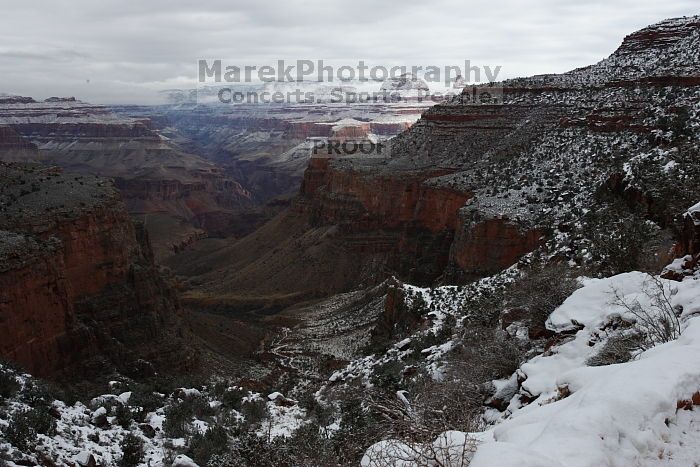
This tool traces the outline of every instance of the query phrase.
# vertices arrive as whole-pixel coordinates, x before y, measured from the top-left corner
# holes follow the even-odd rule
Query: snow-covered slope
[[[700,277],[688,277],[681,282],[668,281],[639,272],[634,272],[603,279],[586,279],[583,287],[572,294],[549,318],[548,327],[561,331],[577,330],[574,335],[522,365],[518,371],[520,389],[506,410],[490,429],[482,433],[448,432],[439,437],[431,449],[386,442],[371,447],[362,463],[366,466],[393,465],[444,465],[429,459],[426,452],[434,453],[436,444],[444,447],[441,452],[450,454],[447,465],[463,465],[466,460],[471,467],[515,466],[522,467],[569,467],[691,465],[677,462],[700,459],[700,449],[694,438],[700,418],[693,406],[700,401],[700,318]],[[619,323],[628,323],[633,329],[640,324],[640,317],[629,310],[645,310],[651,318],[659,313],[657,297],[661,297],[680,316],[681,336],[642,352],[626,363],[590,366],[590,359],[601,352],[608,341],[629,329]],[[386,461],[400,451],[404,460],[398,462]],[[533,402],[522,404],[522,394],[527,394]]]

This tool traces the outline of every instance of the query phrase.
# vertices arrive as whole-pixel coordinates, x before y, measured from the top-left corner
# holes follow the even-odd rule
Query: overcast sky
[[[429,65],[462,64],[466,59],[477,65],[501,66],[500,78],[564,71],[593,63],[612,53],[625,35],[661,19],[700,13],[697,0],[490,0],[486,1],[418,0],[383,1],[379,0],[203,0],[195,1],[173,0],[0,0],[0,92],[41,97],[70,95],[94,103],[152,103],[161,89],[194,87],[199,59],[221,59],[228,65],[266,64],[277,60],[324,59],[337,65],[363,60],[372,65]]]

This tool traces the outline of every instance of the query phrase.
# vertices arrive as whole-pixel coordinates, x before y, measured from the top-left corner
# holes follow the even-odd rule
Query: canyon
[[[428,109],[410,128],[390,140],[390,152],[382,157],[354,155],[333,156],[313,155],[306,163],[298,194],[276,216],[243,239],[201,240],[164,262],[183,279],[183,301],[200,316],[230,316],[237,323],[253,323],[257,330],[275,333],[276,326],[294,323],[295,334],[315,325],[309,317],[330,309],[337,322],[351,321],[359,308],[333,304],[335,294],[385,289],[385,281],[395,280],[423,286],[461,285],[508,270],[533,253],[550,255],[554,261],[584,267],[619,267],[602,247],[600,215],[613,204],[623,211],[603,220],[608,223],[623,222],[638,229],[652,219],[658,232],[629,242],[651,242],[656,269],[687,253],[693,238],[689,220],[676,217],[694,202],[693,195],[662,195],[680,198],[672,216],[655,212],[665,203],[658,194],[661,186],[673,191],[673,177],[688,173],[685,185],[692,192],[694,141],[669,130],[669,121],[681,120],[683,107],[696,116],[698,87],[695,48],[697,29],[690,20],[658,24],[628,37],[610,57],[594,65],[563,74],[510,80],[482,88],[503,97],[499,103],[476,103],[468,93]],[[362,311],[387,333],[399,318],[402,302],[385,295],[386,304]],[[639,47],[639,38],[658,33],[666,39]],[[688,232],[681,238],[670,233],[679,229]]]
[[[196,353],[180,358],[191,351],[193,337],[171,280],[166,280],[155,264],[200,250],[199,244],[233,242],[289,206],[289,195],[298,189],[314,138],[357,139],[376,133],[388,136],[408,127],[422,107],[409,106],[395,112],[383,107],[373,110],[371,123],[345,117],[357,112],[346,106],[330,109],[312,109],[286,108],[271,117],[259,114],[259,109],[247,109],[248,117],[210,108],[110,108],[81,102],[73,98],[51,98],[39,103],[30,97],[0,96],[0,158],[3,162],[3,300],[3,334],[7,335],[0,353],[40,376],[77,373],[100,374],[117,364],[118,371],[133,374],[194,367]],[[238,348],[244,355],[254,351],[267,330],[242,321],[251,337]],[[260,297],[236,299],[218,296],[215,301],[256,307]],[[208,314],[194,329],[209,339],[215,326]],[[352,285],[347,281],[324,289],[325,294]],[[291,304],[301,296],[285,292],[283,302]],[[268,158],[279,151],[282,157]]]
[[[650,151],[666,164],[672,156],[665,122],[655,113],[660,101],[670,109],[686,107],[698,90],[691,45],[696,38],[694,22],[664,23],[628,36],[610,57],[594,65],[562,74],[515,79],[476,88],[500,97],[498,103],[473,100],[474,87],[438,106],[415,102],[358,106],[320,102],[266,107],[179,102],[160,107],[126,106],[109,108],[60,97],[37,102],[30,98],[6,96],[0,99],[0,143],[3,160],[54,164],[74,173],[112,177],[130,215],[144,224],[154,247],[156,261],[176,273],[183,301],[192,312],[266,315],[306,301],[376,286],[391,277],[420,285],[461,284],[500,272],[539,248],[557,249],[559,259],[582,265],[588,260],[581,227],[586,205],[595,205],[601,187],[617,185],[638,155]],[[378,156],[313,154],[316,141],[355,141],[369,138],[390,142],[388,152]],[[612,194],[633,208],[652,209],[654,200],[621,186]],[[71,279],[69,300],[99,292],[105,285]],[[41,255],[46,266],[78,270],[82,258],[58,266],[48,250]],[[128,269],[127,249],[119,248],[126,256],[109,260]],[[31,242],[23,246],[32,250],[44,248]],[[662,219],[662,229],[670,229],[670,219]],[[129,222],[123,216],[110,225]],[[87,221],[80,230],[94,229]],[[101,277],[83,269],[80,274]],[[658,250],[671,248],[667,241]]]
[[[441,438],[462,440],[460,457],[464,458],[468,432],[495,426],[474,443],[508,453],[498,427],[516,432],[518,420],[549,420],[555,408],[580,409],[581,395],[596,397],[618,370],[625,375],[669,352],[670,388],[660,404],[635,404],[632,417],[642,433],[649,422],[666,431],[697,399],[697,364],[680,346],[693,347],[700,261],[700,18],[672,18],[630,34],[607,59],[563,74],[534,75],[466,88],[461,94],[435,106],[412,101],[396,104],[333,104],[328,101],[266,107],[191,101],[172,91],[177,101],[164,106],[94,106],[73,99],[0,96],[0,356],[19,363],[34,374],[56,379],[109,377],[109,392],[77,406],[113,445],[127,428],[147,438],[149,461],[164,463],[166,450],[217,465],[221,458],[201,448],[207,437],[224,434],[210,451],[232,446],[228,465],[247,465],[234,455],[252,455],[251,465],[296,465],[284,457],[302,448],[301,460],[381,467],[367,456],[387,453],[385,440],[395,437],[399,446],[425,446],[411,453],[419,464]],[[370,141],[388,149],[370,154],[313,152],[317,144]],[[673,335],[651,343],[641,315],[648,305],[668,313],[659,325]],[[186,372],[203,379],[161,386],[162,379],[145,391],[159,402],[141,411],[141,382]],[[628,382],[642,401],[655,387],[653,371],[638,372]],[[116,457],[92,435],[82,444],[99,453],[101,463]],[[594,444],[619,443],[623,429],[602,440],[599,429],[588,430]],[[145,418],[120,422],[118,408]],[[54,456],[70,458],[48,440]]]
[[[219,235],[228,233],[238,211],[251,204],[249,192],[236,182],[226,177],[218,167],[197,156],[184,152],[151,129],[149,119],[131,119],[119,117],[106,107],[87,104],[71,98],[54,98],[44,102],[35,102],[32,98],[0,97],[0,126],[9,138],[19,139],[13,148],[7,146],[1,156],[4,161],[30,161],[59,166],[71,172],[96,175],[113,178],[123,197],[130,213],[144,221],[153,238],[158,257],[168,254],[175,248],[208,234]],[[21,145],[36,148],[30,153],[21,149]]]
[[[663,153],[668,143],[658,138],[665,125],[655,114],[659,101],[674,101],[676,109],[690,104],[698,89],[696,59],[691,43],[696,40],[696,28],[692,22],[661,24],[628,36],[611,56],[597,64],[560,75],[546,75],[505,81],[491,86],[503,99],[496,104],[474,102],[466,92],[449,102],[429,108],[415,124],[391,140],[390,153],[382,157],[312,157],[305,170],[299,194],[288,210],[303,219],[309,229],[331,229],[323,241],[339,253],[331,262],[342,264],[344,256],[359,264],[350,283],[363,283],[361,278],[381,270],[379,277],[395,276],[418,284],[457,283],[493,274],[516,263],[519,258],[551,241],[570,236],[584,205],[593,205],[597,188],[619,177],[624,163],[645,152]],[[318,264],[304,271],[293,292],[319,296],[332,291],[316,289],[308,283],[327,284],[326,270]],[[223,293],[229,282],[215,283],[216,273],[207,273],[202,288]],[[248,285],[233,280],[229,288],[245,295]],[[260,267],[287,270],[287,261],[270,262]],[[580,252],[570,248],[563,256],[580,262]],[[217,252],[226,255],[236,247],[227,245]],[[627,202],[634,204],[632,195],[623,195]],[[255,235],[263,235],[272,229],[263,228]],[[283,245],[276,250],[287,258]],[[314,244],[295,247],[315,249]],[[379,256],[383,266],[375,268]],[[347,285],[334,291],[347,291]]]

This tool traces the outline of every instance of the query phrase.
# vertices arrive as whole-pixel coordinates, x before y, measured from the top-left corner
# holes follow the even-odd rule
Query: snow
[[[173,467],[199,467],[192,459],[185,455],[178,455],[174,460],[172,466]]]
[[[695,225],[700,225],[700,202],[693,206],[688,209],[687,213],[693,220]]]
[[[688,209],[688,213],[700,212],[700,202],[699,202]]]
[[[108,403],[110,403],[118,400],[118,396],[111,394],[106,394],[93,398],[90,402],[90,407],[98,407]]]
[[[422,455],[419,447],[407,445],[408,444],[392,440],[378,442],[369,448],[361,460],[360,467],[381,467],[385,466],[398,467],[409,467],[417,465],[426,460]]]
[[[267,396],[270,401],[273,401],[279,398],[280,398],[284,399],[284,395],[282,393],[278,392],[273,392]]]
[[[664,165],[662,170],[667,173],[674,169],[679,164],[675,161],[669,161]]]
[[[163,425],[165,418],[162,408],[159,412],[153,412],[149,413],[146,417],[147,423],[151,425],[154,429],[161,430],[163,429]]]
[[[507,410],[498,417],[486,417],[496,424],[486,431],[478,433],[445,432],[430,445],[414,446],[390,440],[375,444],[367,452],[361,466],[398,465],[403,466],[434,465],[426,461],[426,452],[450,457],[440,465],[450,466],[463,465],[462,460],[470,460],[469,467],[570,467],[629,466],[652,467],[662,465],[693,466],[700,460],[700,410],[678,410],[678,401],[689,401],[700,389],[700,324],[700,278],[687,276],[682,282],[668,281],[639,272],[632,272],[603,279],[581,279],[583,287],[574,292],[548,319],[549,329],[572,334],[547,351],[530,359],[517,372],[522,384]],[[649,290],[650,281],[661,285],[674,307],[683,309],[681,334],[678,339],[657,346],[639,354],[631,362],[590,367],[585,362],[604,345],[610,332],[608,326],[613,319],[633,320],[624,307],[616,303],[616,297],[638,302],[645,308],[651,301],[645,290]],[[399,454],[404,460],[398,463],[381,464],[378,459],[385,460]],[[496,388],[502,391],[512,379],[495,382]],[[528,395],[533,401],[525,406],[519,395]],[[469,445],[468,440],[474,440],[479,446]]]
[[[91,420],[94,422],[100,417],[107,414],[107,410],[103,407],[100,407],[94,411],[92,415]]]
[[[82,466],[88,465],[89,462],[92,456],[88,451],[83,451],[74,457],[75,462]]]
[[[545,403],[558,395],[558,385],[557,377],[567,371],[584,366],[587,359],[597,352],[604,343],[599,337],[599,330],[613,318],[623,318],[629,321],[634,321],[625,308],[619,304],[614,303],[616,295],[629,303],[638,302],[648,308],[649,297],[643,292],[651,278],[647,274],[639,272],[631,272],[603,279],[580,279],[583,287],[577,290],[558,308],[551,314],[547,322],[547,328],[558,332],[574,330],[583,327],[570,340],[552,349],[551,353],[535,357],[521,366],[520,373],[527,378],[521,386],[530,396],[539,396],[538,403]],[[663,287],[671,289],[672,281],[662,281]]]
[[[580,279],[583,287],[574,292],[558,309],[553,312],[547,322],[547,327],[551,330],[559,332],[575,329],[579,324],[591,329],[597,328],[612,317],[624,315],[624,309],[617,305],[612,304],[615,290],[621,297],[632,298],[640,297],[643,283],[649,279],[648,275],[640,272],[631,272],[603,279]]]
[[[175,390],[176,395],[177,394],[181,397],[189,398],[190,397],[200,397],[202,393],[198,390],[194,388],[179,388]]]
[[[652,451],[639,462],[639,467],[654,467],[660,464],[669,467],[696,467],[700,466],[700,409],[679,411],[675,419],[669,423],[669,433],[667,438],[658,451]]]
[[[118,400],[123,404],[127,404],[132,394],[132,392],[123,392],[118,396]]]
[[[371,387],[371,375],[377,367],[392,361],[402,362],[413,353],[410,344],[417,342],[430,334],[435,335],[441,332],[447,320],[452,319],[456,322],[465,318],[463,312],[465,303],[468,299],[491,294],[502,289],[520,273],[517,264],[495,275],[481,279],[465,286],[443,286],[432,288],[425,288],[403,283],[392,277],[392,282],[397,283],[404,292],[404,298],[407,306],[412,306],[420,299],[428,311],[425,315],[427,319],[427,326],[394,344],[384,353],[377,355],[370,355],[353,359],[347,366],[334,372],[328,379],[329,383],[347,383],[358,378],[365,387]],[[447,338],[441,343],[421,349],[426,372],[435,380],[440,381],[444,375],[445,356],[454,349],[459,337],[454,335]]]
[[[382,441],[370,447],[361,460],[360,467],[385,467],[442,466],[464,466],[469,465],[467,461],[472,457],[478,439],[459,431],[447,431],[439,436],[434,442],[427,446],[405,443],[393,440]]]
[[[305,422],[306,411],[297,405],[289,407],[279,406],[274,402],[268,402],[267,407],[269,414],[269,420],[266,421],[258,432],[259,435],[272,438],[281,437],[288,437]]]
[[[613,290],[627,299],[645,301],[643,290],[649,278],[646,274],[634,272],[603,279],[585,279],[583,288],[576,291],[549,317],[550,328],[569,329],[576,323],[584,326],[573,339],[553,350],[553,355],[536,357],[520,368],[527,378],[522,387],[538,397],[536,402],[521,409],[514,407],[513,415],[492,430],[495,442],[481,446],[473,459],[472,467],[496,465],[588,467],[604,465],[633,465],[641,456],[656,456],[670,430],[664,421],[674,419],[677,401],[687,399],[700,389],[700,364],[694,356],[700,349],[700,320],[690,320],[679,339],[644,352],[637,360],[622,364],[586,368],[585,361],[601,344],[589,345],[601,327],[613,316],[624,316],[624,310],[610,303]],[[672,295],[672,304],[684,306],[684,312],[698,309],[699,281],[690,279],[676,284],[677,292]],[[572,394],[560,400],[559,388],[565,388]],[[664,287],[672,287],[671,281],[662,281]]]
[[[688,263],[693,260],[691,255],[687,255],[680,258],[675,258],[669,265],[665,266],[664,270],[671,271],[679,273],[683,273],[686,269],[684,268],[684,264]]]
[[[200,433],[204,433],[208,430],[209,426],[207,422],[200,420],[194,420],[192,423],[193,426],[195,431]]]
[[[472,462],[471,467],[502,466],[540,466],[595,467],[603,465],[633,465],[642,456],[655,455],[662,447],[662,440],[670,435],[665,420],[675,418],[677,401],[690,398],[700,387],[700,361],[695,357],[700,350],[700,321],[693,320],[679,339],[645,352],[638,360],[623,364],[595,367],[581,367],[562,374],[558,380],[558,386],[566,386],[573,393],[564,399],[542,406],[504,422],[494,430],[495,442],[479,448]]]

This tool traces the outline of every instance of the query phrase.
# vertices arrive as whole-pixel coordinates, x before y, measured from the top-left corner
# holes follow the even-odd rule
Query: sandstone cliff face
[[[672,46],[678,42],[679,38],[687,37],[697,32],[700,27],[700,18],[695,17],[681,19],[669,20],[644,28],[629,35],[624,38],[621,48],[625,53],[645,52],[651,49],[657,49]]]
[[[690,208],[687,213],[683,216],[683,228],[679,240],[674,248],[675,257],[686,257],[689,255],[691,258],[689,262],[696,264],[700,261],[700,202],[698,204]]]
[[[109,182],[93,177],[63,174],[59,171],[38,166],[0,165],[0,229],[4,229],[0,262],[0,283],[8,285],[0,289],[0,321],[3,333],[2,356],[16,360],[35,374],[44,375],[81,370],[103,372],[115,367],[123,371],[136,372],[145,369],[133,367],[139,358],[149,359],[153,364],[176,367],[182,364],[175,356],[188,345],[180,336],[177,301],[154,268],[147,236],[132,223],[118,192]]]
[[[301,190],[304,202],[298,204],[301,210],[309,214],[313,225],[339,224],[343,237],[341,241],[353,251],[361,253],[386,253],[388,264],[401,273],[419,282],[428,282],[440,275],[447,264],[450,247],[455,231],[459,224],[459,209],[470,197],[470,193],[460,192],[444,187],[425,186],[422,182],[429,178],[446,174],[445,170],[408,171],[404,173],[373,175],[373,170],[362,167],[357,171],[350,167],[336,168],[329,159],[311,159]]]
[[[28,236],[8,231],[0,231],[0,317],[0,355],[44,374],[51,370],[59,367],[61,360],[58,350],[67,334],[71,324],[75,319],[70,287],[66,274],[60,242],[56,241],[44,242]]]
[[[460,272],[456,277],[480,277],[494,274],[516,263],[518,259],[542,245],[544,238],[544,232],[538,229],[525,230],[519,225],[506,219],[488,219],[480,221],[466,221],[458,231],[451,249],[451,259]]]

